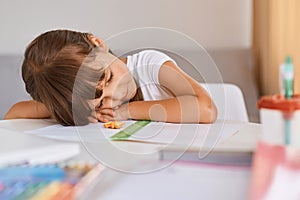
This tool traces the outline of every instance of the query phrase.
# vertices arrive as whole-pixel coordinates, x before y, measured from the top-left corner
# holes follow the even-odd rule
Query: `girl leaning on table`
[[[91,122],[134,119],[135,120],[150,120],[177,123],[211,123],[215,121],[217,116],[217,109],[207,92],[193,79],[181,70],[171,58],[161,52],[154,50],[145,50],[123,58],[116,57],[102,40],[89,33],[84,33],[68,30],[54,30],[42,34],[32,41],[26,49],[22,69],[22,75],[27,91],[31,96],[33,100],[19,102],[12,106],[6,115],[4,119],[29,118],[53,118],[62,125],[84,125]]]

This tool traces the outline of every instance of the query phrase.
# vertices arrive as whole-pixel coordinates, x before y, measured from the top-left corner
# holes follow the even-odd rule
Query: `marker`
[[[284,93],[286,98],[289,99],[293,97],[294,91],[294,69],[292,59],[290,56],[287,56],[285,62],[283,70],[284,88]]]
[[[57,166],[39,166],[35,167],[25,166],[12,166],[14,167],[4,168],[0,169],[0,180],[7,180],[17,178],[15,177],[22,178],[27,178],[32,179],[37,178],[44,179],[49,181],[54,180],[61,180],[65,178],[65,174],[64,170]]]
[[[281,67],[281,75],[283,79],[283,87],[284,95],[286,99],[290,99],[293,97],[294,93],[294,69],[292,59],[290,56],[287,56],[285,60],[285,62]],[[289,145],[291,142],[291,121],[290,117],[286,114],[283,114],[284,122],[284,141],[286,145]]]

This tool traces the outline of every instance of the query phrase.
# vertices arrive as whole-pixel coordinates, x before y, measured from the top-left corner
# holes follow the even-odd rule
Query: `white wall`
[[[211,49],[220,48],[251,47],[252,15],[252,11],[251,0],[187,0],[183,1],[165,0],[87,0],[53,0],[49,1],[41,0],[0,0],[0,54],[22,54],[27,44],[35,37],[41,33],[51,29],[61,28],[65,28],[91,32],[105,39],[119,33],[133,28],[148,27],[161,27],[175,30],[187,35],[194,39],[205,47]]]

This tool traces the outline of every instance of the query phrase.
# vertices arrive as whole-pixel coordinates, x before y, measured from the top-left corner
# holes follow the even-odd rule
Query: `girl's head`
[[[60,124],[67,125],[83,125],[88,123],[94,109],[88,102],[93,99],[95,99],[95,95],[101,95],[96,89],[99,79],[104,78],[105,67],[102,62],[97,62],[97,58],[98,52],[108,52],[109,50],[101,40],[92,36],[91,34],[78,32],[67,30],[56,30],[44,33],[39,36],[30,43],[25,52],[24,61],[22,67],[22,76],[25,83],[27,92],[31,95],[34,100],[41,102],[46,105],[51,114]],[[78,76],[79,69],[83,72]],[[103,48],[94,48],[99,45]],[[73,87],[75,83],[78,87]]]

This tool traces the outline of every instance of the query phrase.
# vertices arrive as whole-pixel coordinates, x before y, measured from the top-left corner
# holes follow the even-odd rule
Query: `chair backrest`
[[[241,89],[237,86],[233,84],[229,84],[225,83],[224,84],[218,83],[201,83],[201,86],[205,88],[208,92],[214,101],[218,109],[218,119],[220,119],[242,121],[248,122],[249,121],[244,99]]]

